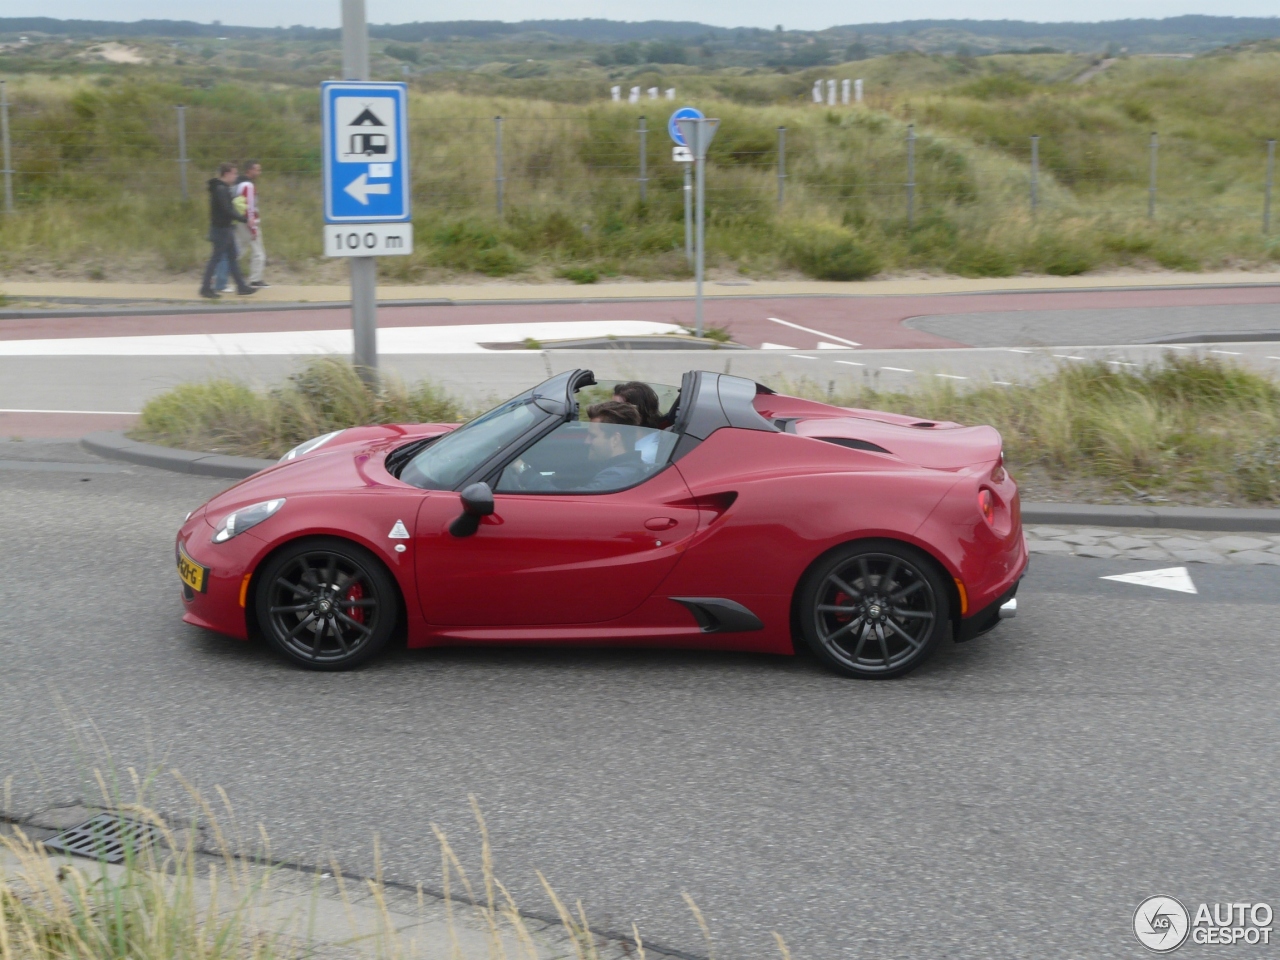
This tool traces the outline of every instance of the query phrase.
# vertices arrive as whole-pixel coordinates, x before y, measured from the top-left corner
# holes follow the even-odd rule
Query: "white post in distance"
[[[822,90],[822,80],[815,80],[812,95],[814,104],[821,104],[823,99]]]
[[[830,78],[827,82],[827,106],[836,106],[836,80]]]
[[[613,102],[621,102],[621,88],[618,84],[611,87],[611,97]]]
[[[841,103],[846,106],[850,104],[850,94],[851,82],[848,78],[841,81]]]
[[[665,91],[665,98],[670,101],[675,101],[675,88],[667,88]]]
[[[363,379],[371,385],[376,384],[378,360],[377,353],[376,278],[376,257],[351,257],[350,262],[350,279],[353,333],[353,362]],[[369,79],[368,41],[365,0],[342,0],[342,46],[344,79],[365,81]]]
[[[854,81],[855,103],[863,103],[863,79],[857,79]]]
[[[640,100],[641,87],[635,86],[630,88],[628,100],[629,104],[638,104]]]

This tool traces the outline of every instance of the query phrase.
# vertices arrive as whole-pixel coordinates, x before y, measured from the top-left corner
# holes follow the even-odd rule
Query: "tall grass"
[[[447,955],[459,960],[533,960],[552,954],[591,960],[618,949],[644,960],[647,951],[636,927],[622,944],[608,942],[593,929],[580,900],[568,906],[539,872],[538,877],[560,923],[560,931],[530,923],[495,870],[486,823],[473,796],[471,802],[481,842],[478,873],[469,872],[442,829],[432,824],[441,855],[444,923],[400,932],[427,917],[429,903],[436,908],[437,896],[427,897],[420,885],[408,915],[382,877],[378,844],[374,845],[375,876],[364,880],[344,878],[337,863],[315,870],[313,878],[274,866],[265,829],[243,833],[226,794],[218,787],[219,809],[175,770],[171,776],[188,798],[193,813],[185,826],[177,829],[146,802],[157,775],[143,779],[129,769],[138,796],[123,802],[98,770],[94,773],[103,794],[103,809],[158,829],[158,843],[127,851],[123,864],[54,856],[19,826],[0,834],[0,960],[276,960],[335,955],[402,960]],[[345,914],[349,931],[329,925],[321,936],[306,919],[320,911]],[[685,896],[700,926],[707,928],[695,902]],[[367,901],[353,906],[355,892],[369,895]],[[310,905],[299,910],[299,892]],[[785,958],[786,944],[775,934]]]
[[[1169,354],[1163,361],[1142,367],[1110,362],[1077,363],[1039,380],[1007,386],[991,384],[963,390],[931,379],[912,392],[883,391],[869,381],[855,387],[829,391],[809,382],[774,384],[782,390],[846,406],[907,413],[925,418],[996,426],[1004,437],[1006,456],[1014,472],[1033,468],[1066,488],[1080,479],[1118,495],[1159,496],[1177,499],[1210,494],[1233,502],[1263,504],[1280,502],[1280,387],[1271,379],[1216,359]],[[317,360],[276,391],[257,392],[240,383],[217,381],[181,386],[148,402],[131,437],[141,440],[194,449],[274,457],[307,438],[341,427],[378,422],[453,422],[463,418],[462,406],[427,383],[412,391],[392,381],[381,394],[369,391],[346,360]]]
[[[1116,492],[1177,497],[1184,494],[1214,493],[1240,503],[1280,503],[1280,386],[1265,377],[1211,358],[1170,355],[1161,363],[1139,367],[1103,362],[1081,363],[1065,367],[1043,380],[1006,387],[992,384],[963,392],[948,384],[926,386],[910,393],[881,391],[870,385],[835,395],[838,404],[906,413],[932,419],[992,424],[1002,432],[1007,460],[1014,471],[1034,466],[1058,481],[1093,480]]]
[[[901,54],[790,75],[680,74],[681,91],[723,121],[708,160],[708,253],[713,269],[756,275],[854,279],[885,271],[933,271],[980,277],[1027,273],[1072,274],[1125,264],[1190,270],[1237,265],[1275,265],[1280,244],[1260,234],[1265,141],[1280,129],[1280,108],[1266,92],[1280,82],[1280,53],[1241,53],[1179,61],[1125,60],[1081,87],[1067,82],[1087,64],[1070,56],[959,58]],[[20,210],[0,234],[0,266],[108,277],[125,268],[190,275],[206,255],[204,181],[220,159],[263,160],[264,233],[275,267],[305,277],[336,275],[337,267],[320,256],[318,99],[313,89],[225,81],[195,88],[135,71],[129,76],[54,80],[29,74],[11,82]],[[545,79],[522,80],[479,73],[423,76],[410,103],[416,236],[414,255],[381,259],[383,276],[403,283],[454,275],[551,277],[569,270],[653,278],[687,276],[683,247],[682,167],[671,162],[659,106],[601,103],[608,81],[593,74],[554,80],[589,95],[565,103]],[[865,77],[868,102],[860,109],[831,109],[802,103],[813,78],[833,71]],[[183,205],[177,191],[175,103],[187,103],[193,201]],[[1161,131],[1157,218],[1146,218],[1149,132]],[[906,138],[909,123],[916,127],[915,210],[906,218]],[[1031,134],[1040,135],[1039,214],[1029,209],[1028,158]],[[496,214],[495,116],[503,119],[505,211]],[[647,201],[639,201],[638,119],[648,116]],[[786,127],[786,200],[777,204],[777,127]],[[637,81],[665,85],[671,78],[645,72]]]
[[[258,391],[239,381],[221,380],[182,385],[147,402],[131,435],[138,440],[182,448],[256,457],[277,457],[304,440],[335,430],[359,424],[425,422],[456,422],[463,417],[461,405],[427,382],[411,390],[393,378],[384,375],[376,390],[367,385],[348,361],[325,358],[312,361],[278,388]]]

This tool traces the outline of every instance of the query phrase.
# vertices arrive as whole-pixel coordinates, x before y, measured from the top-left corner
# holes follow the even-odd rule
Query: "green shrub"
[[[833,228],[820,228],[795,234],[790,241],[787,252],[790,262],[807,275],[816,279],[838,281],[863,280],[881,271],[881,261],[874,252],[858,243],[849,232]]]
[[[573,267],[560,270],[557,274],[562,278],[567,279],[576,284],[593,284],[599,281],[599,273],[594,268],[588,267]]]
[[[1012,258],[1005,252],[976,241],[967,241],[961,243],[947,262],[947,269],[961,276],[970,277],[1002,277],[1009,276],[1016,272],[1016,266]]]

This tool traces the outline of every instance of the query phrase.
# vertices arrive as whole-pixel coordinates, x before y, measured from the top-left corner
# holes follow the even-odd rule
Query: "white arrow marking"
[[[769,321],[819,336],[825,338],[829,341],[837,341],[850,347],[856,348],[862,345],[854,341],[778,318],[770,317],[766,317]]]
[[[1192,594],[1197,594],[1198,591],[1185,567],[1176,567],[1126,574],[1106,576],[1100,578],[1131,584]]]
[[[381,195],[391,194],[391,185],[387,183],[369,184],[366,173],[362,173],[343,190],[363,205],[368,205],[368,196],[372,194]]]

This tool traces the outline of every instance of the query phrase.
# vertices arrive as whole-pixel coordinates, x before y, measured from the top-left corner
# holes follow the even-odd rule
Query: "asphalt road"
[[[264,824],[277,855],[317,863],[332,854],[351,871],[370,872],[376,834],[388,878],[437,884],[440,859],[429,824],[440,823],[472,863],[478,849],[466,798],[474,793],[487,816],[499,872],[526,907],[548,909],[534,872],[540,868],[568,901],[579,899],[598,924],[626,930],[634,919],[648,939],[703,955],[707,950],[680,897],[687,890],[705,913],[721,959],[776,958],[771,930],[783,934],[796,958],[1144,957],[1128,926],[1137,902],[1157,892],[1195,902],[1277,900],[1280,794],[1275,791],[1280,575],[1276,568],[1191,567],[1201,593],[1192,597],[1099,580],[1100,575],[1153,565],[1039,556],[1021,594],[1020,617],[971,644],[951,647],[903,681],[860,684],[830,675],[806,659],[614,651],[473,650],[398,652],[354,674],[320,675],[293,670],[258,648],[181,625],[171,537],[183,514],[220,488],[219,482],[97,462],[68,444],[0,443],[0,521],[4,529],[0,611],[0,781],[8,780],[14,813],[96,795],[87,771],[107,754],[118,769],[179,768],[205,790],[224,786],[245,825]],[[167,787],[157,801],[172,814],[186,809]],[[1232,956],[1263,955],[1266,948],[1235,946]],[[1224,952],[1187,944],[1180,956]]]

